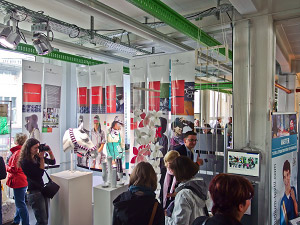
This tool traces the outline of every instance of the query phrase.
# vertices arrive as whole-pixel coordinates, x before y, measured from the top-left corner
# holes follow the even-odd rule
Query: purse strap
[[[207,221],[211,218],[209,217],[208,217],[203,221],[202,225],[206,225]]]
[[[154,204],[152,212],[148,225],[152,225],[154,220],[154,216],[155,216],[157,209],[158,204],[157,200]]]
[[[52,182],[52,180],[48,174],[46,170],[44,170],[45,174],[47,175],[48,181],[48,182]]]

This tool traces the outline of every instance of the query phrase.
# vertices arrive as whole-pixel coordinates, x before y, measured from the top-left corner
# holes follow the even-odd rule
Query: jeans
[[[44,197],[40,191],[33,191],[33,194],[31,191],[31,193],[27,195],[29,205],[31,206],[35,215],[35,217],[37,221],[36,225],[47,225],[48,223],[48,198]]]
[[[27,208],[25,201],[25,196],[27,188],[28,187],[25,187],[21,188],[17,188],[13,189],[15,202],[16,208],[16,212],[13,223],[19,224],[21,220],[22,221],[22,225],[29,225],[29,216]]]

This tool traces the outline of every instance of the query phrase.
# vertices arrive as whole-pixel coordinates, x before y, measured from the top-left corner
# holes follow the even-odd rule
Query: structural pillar
[[[275,62],[275,35],[273,25],[273,21],[271,16],[259,16],[248,21],[236,22],[234,25],[234,44],[233,49],[234,59],[233,90],[234,118],[233,122],[234,148],[240,149],[245,147],[260,150],[262,154],[261,163],[261,171],[260,180],[258,183],[258,206],[257,224],[262,225],[271,223],[270,213],[271,201],[270,181],[271,167],[271,115],[274,98],[274,84]]]

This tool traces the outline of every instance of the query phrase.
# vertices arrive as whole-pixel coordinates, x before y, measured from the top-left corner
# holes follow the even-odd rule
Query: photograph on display
[[[192,116],[171,116],[173,117],[173,121],[171,121],[171,129],[170,146],[169,150],[174,150],[176,147],[184,144],[184,134],[189,131],[193,131],[194,127],[194,117]]]
[[[167,114],[170,110],[169,103],[169,83],[160,83],[160,111],[164,112],[163,113],[163,114]]]
[[[296,115],[285,114],[283,115],[272,115],[272,138],[276,138],[286,136],[288,136],[292,134],[295,134],[297,129]]]
[[[106,113],[105,100],[105,87],[99,86],[94,86],[91,88],[92,98],[92,102],[91,106],[92,110],[92,114],[104,114]]]
[[[172,102],[171,109],[171,113],[174,115],[185,115],[190,116],[194,115],[194,82],[186,82],[183,80],[172,80],[172,82],[171,87],[172,85],[171,94],[171,104]]]
[[[44,102],[43,117],[43,126],[42,131],[47,133],[51,133],[53,128],[58,128],[59,126],[59,114],[60,110],[61,92],[61,88],[60,86],[48,85],[46,83],[45,88]]]
[[[81,87],[77,88],[77,93],[78,109],[78,113],[82,114],[86,114],[90,113],[89,100],[89,96],[90,90],[86,87]]]
[[[124,88],[122,87],[116,87],[116,113],[124,113]]]
[[[228,162],[227,166],[228,168],[227,172],[235,174],[253,176],[258,177],[259,175],[259,154],[257,153],[237,152],[232,151],[228,151]]]

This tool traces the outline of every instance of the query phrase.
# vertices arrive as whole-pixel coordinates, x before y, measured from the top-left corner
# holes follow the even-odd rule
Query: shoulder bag
[[[47,170],[44,170],[48,178],[48,182],[46,184],[45,183],[43,188],[42,186],[41,192],[45,197],[50,198],[52,199],[58,191],[60,188],[60,186],[53,181],[52,180],[46,171]]]

